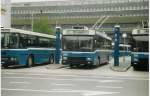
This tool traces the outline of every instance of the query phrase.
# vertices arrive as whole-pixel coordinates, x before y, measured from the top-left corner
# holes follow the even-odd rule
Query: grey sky
[[[12,4],[14,2],[30,2],[43,1],[68,1],[66,0],[11,0]]]

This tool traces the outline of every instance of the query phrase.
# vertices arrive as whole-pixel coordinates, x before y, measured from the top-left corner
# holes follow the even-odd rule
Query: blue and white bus
[[[133,41],[132,44],[132,51],[131,64],[134,66],[132,67],[136,70],[145,68],[143,69],[149,69],[149,32],[147,28],[143,28],[145,29],[134,29],[132,32]]]
[[[54,63],[55,50],[54,46],[56,37],[52,35],[45,34],[34,32],[17,29],[9,28],[11,29],[1,29],[1,62],[3,67],[6,67],[14,65],[24,65],[29,67],[33,65],[38,64],[49,62],[50,63]]]
[[[70,65],[71,68],[75,66],[78,67],[81,65],[84,65],[88,67],[89,68],[93,66],[97,66],[103,63],[107,63],[109,60],[111,45],[111,38],[106,35],[107,34],[100,32],[95,31],[97,30],[80,29],[64,29],[62,33],[62,51],[63,49],[62,56],[62,64],[66,64]]]

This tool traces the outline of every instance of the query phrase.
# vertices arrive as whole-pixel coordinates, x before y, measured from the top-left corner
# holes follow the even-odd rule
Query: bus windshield
[[[93,47],[93,37],[91,36],[63,36],[63,50],[68,51],[92,51]]]
[[[136,41],[135,43],[134,41],[133,48],[133,50],[132,48],[133,52],[149,52],[149,45],[148,41]]]
[[[18,48],[18,38],[19,38],[18,34],[5,33],[1,33],[1,47],[4,48]]]

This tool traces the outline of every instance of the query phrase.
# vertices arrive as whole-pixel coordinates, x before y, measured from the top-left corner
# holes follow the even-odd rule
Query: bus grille
[[[148,64],[149,62],[149,60],[147,59],[139,59],[140,64]]]
[[[73,64],[79,64],[77,63],[81,64],[85,64],[86,62],[86,57],[70,57],[69,56],[68,61]]]

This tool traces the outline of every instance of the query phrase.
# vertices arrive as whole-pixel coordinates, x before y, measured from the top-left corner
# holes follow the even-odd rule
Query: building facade
[[[67,0],[65,1],[51,1],[35,2],[13,3],[12,6],[12,14],[11,12],[12,18],[12,27],[14,27],[24,29],[31,30],[32,22],[38,20],[41,16],[45,16],[49,19],[49,24],[55,27],[56,23],[57,24],[61,25],[62,28],[70,28],[75,25],[83,25],[88,27],[91,28],[98,19],[108,16],[110,17],[104,22],[105,23],[101,26],[100,30],[107,32],[112,33],[112,29],[114,25],[119,24],[121,27],[121,32],[125,32],[130,34],[133,28],[140,27],[148,27],[149,4],[148,6],[148,4],[149,0]],[[101,21],[97,24],[100,25]]]
[[[11,24],[11,4],[10,0],[1,0],[1,19],[0,17],[1,21],[0,19],[1,25],[1,27],[4,28],[10,28]]]

